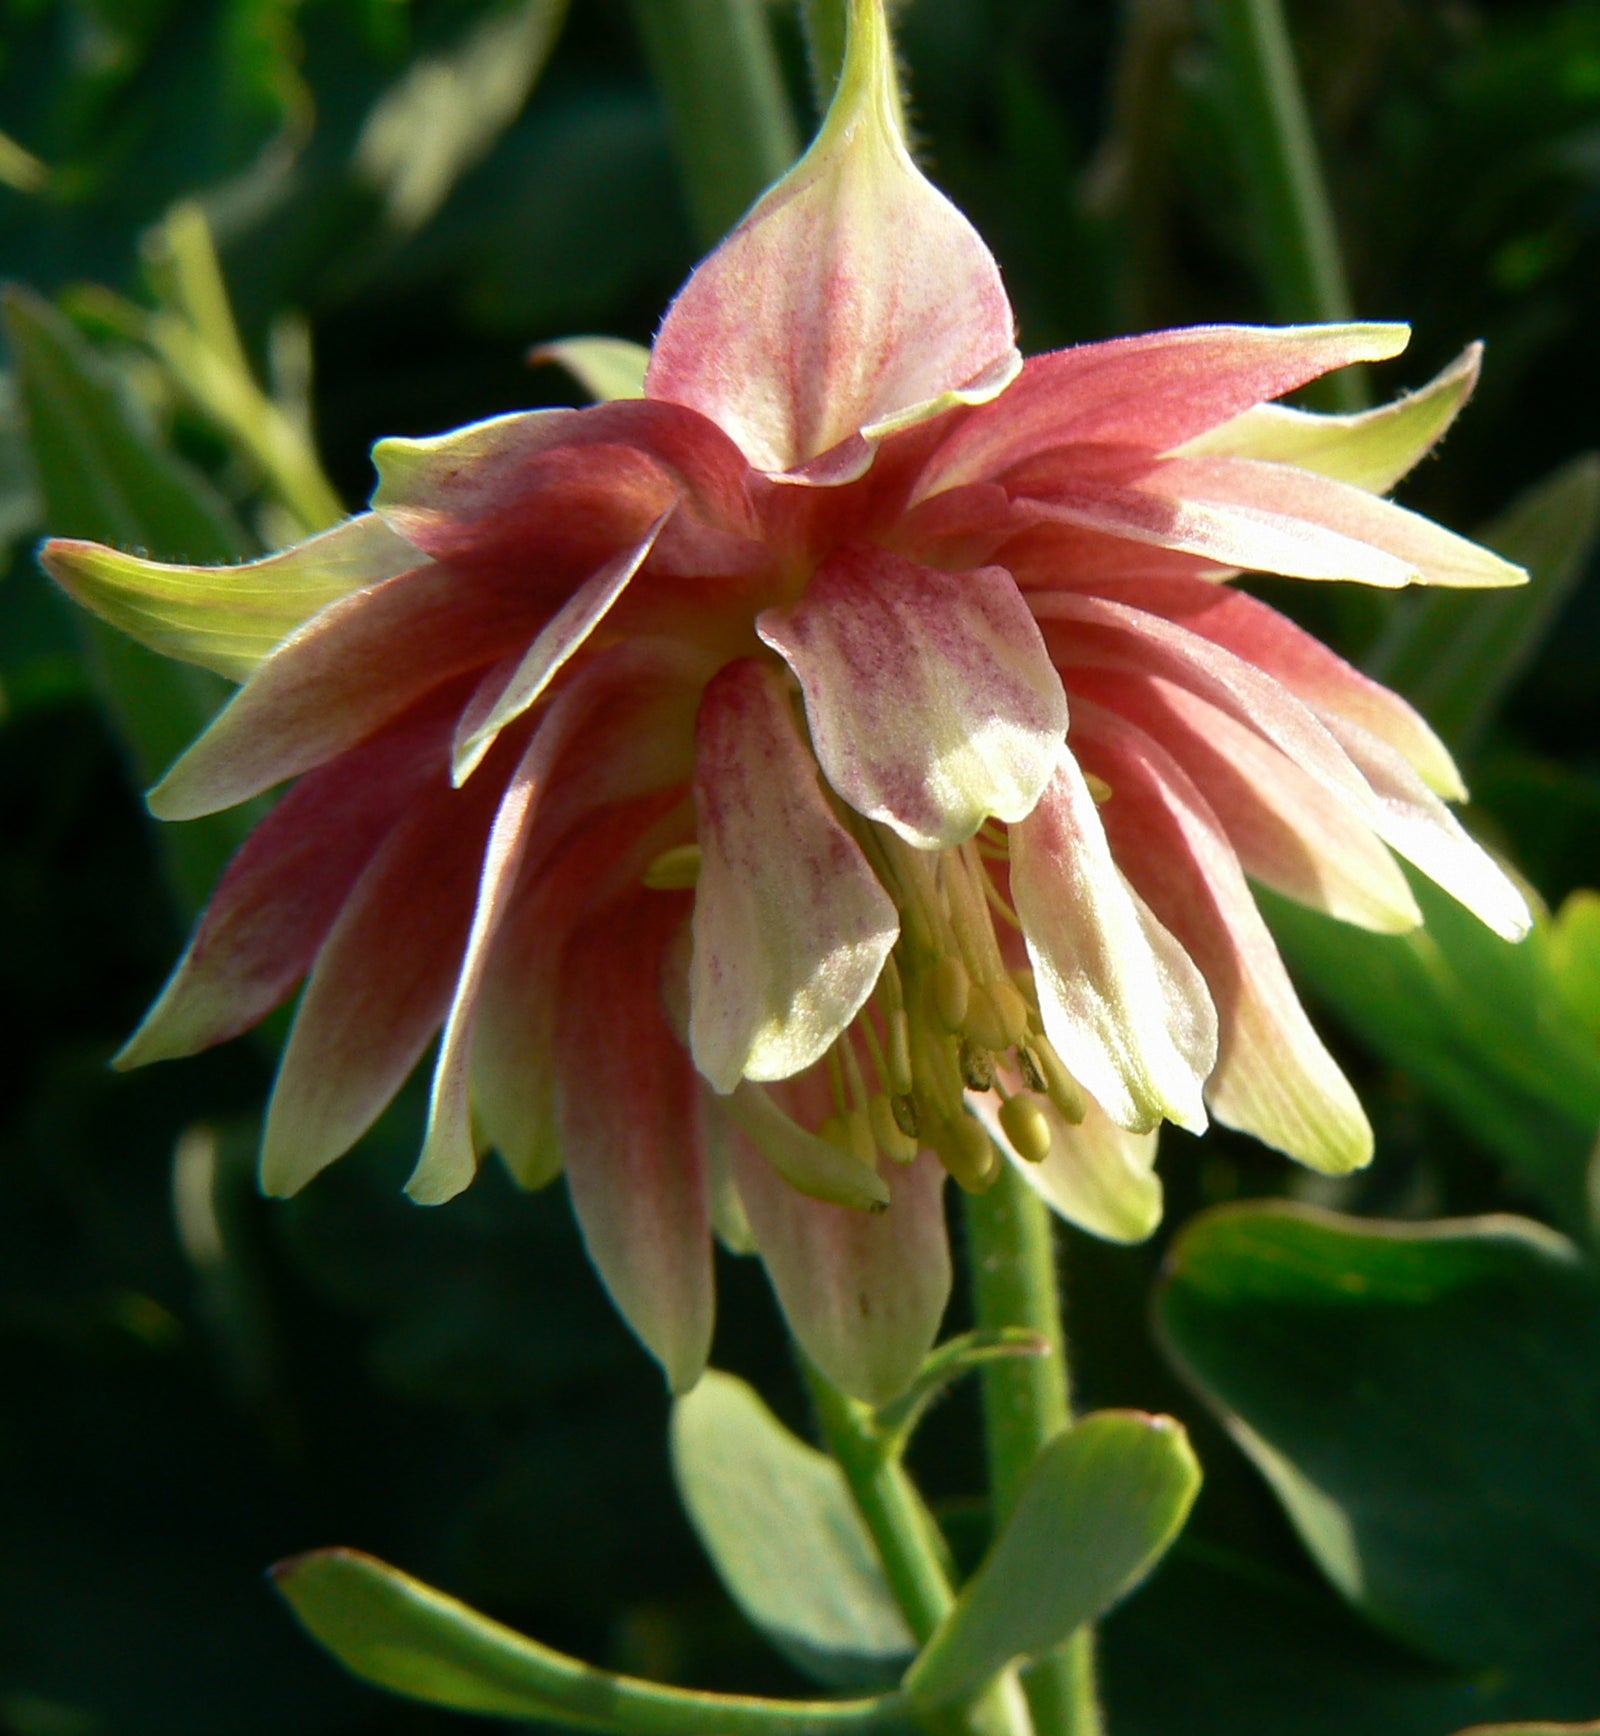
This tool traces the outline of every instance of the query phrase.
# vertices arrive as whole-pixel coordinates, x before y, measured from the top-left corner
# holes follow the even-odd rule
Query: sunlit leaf
[[[742,1610],[798,1667],[834,1686],[858,1686],[895,1679],[915,1648],[837,1463],[785,1430],[752,1388],[733,1377],[710,1370],[673,1409],[672,1440],[674,1470],[685,1506],[724,1583]]]
[[[1170,1418],[1109,1410],[1086,1417],[1049,1444],[1036,1461],[1016,1507],[971,1581],[907,1675],[906,1688],[919,1703],[933,1705],[973,1691],[1013,1659],[1046,1653],[1127,1593],[1148,1573],[1179,1532],[1199,1487],[1200,1471],[1182,1427]]]

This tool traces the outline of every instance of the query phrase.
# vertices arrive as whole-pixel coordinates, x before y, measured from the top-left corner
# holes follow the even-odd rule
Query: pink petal
[[[1084,345],[1032,358],[1002,399],[965,417],[928,466],[913,495],[916,500],[964,482],[992,479],[1024,458],[1053,447],[1089,442],[1140,448],[1153,454],[1169,449],[1263,401],[1281,396],[1330,370],[1353,362],[1385,360],[1403,350],[1410,334],[1403,325],[1354,325],[1275,328],[1222,326],[1188,328]]]
[[[1381,738],[1408,760],[1434,791],[1449,800],[1466,794],[1449,753],[1424,720],[1399,696],[1355,669],[1281,614],[1243,592],[1188,578],[1133,579],[1104,593],[1121,603],[1162,617],[1230,651],[1278,681],[1323,717],[1340,716]],[[1098,579],[1089,579],[1085,588],[1100,589]]]
[[[563,1160],[556,1115],[556,1036],[563,1008],[559,971],[572,929],[637,885],[645,868],[662,850],[692,836],[692,823],[681,797],[670,793],[612,808],[565,840],[559,857],[524,864],[523,875],[490,951],[476,1006],[471,1051],[471,1111],[487,1145],[497,1150],[520,1186],[541,1187],[561,1171]],[[555,786],[540,803],[536,830],[543,831],[555,802]]]
[[[433,703],[299,781],[254,831],[226,871],[182,960],[157,1001],[117,1059],[119,1068],[187,1055],[246,1031],[282,1001],[307,971],[370,857],[425,783],[439,780],[447,763],[450,707]]]
[[[638,710],[635,691],[640,682],[660,678],[649,645],[624,644],[591,663],[562,688],[540,721],[506,786],[488,839],[471,930],[436,1063],[426,1142],[406,1191],[420,1203],[437,1204],[453,1196],[473,1180],[477,1159],[470,1114],[470,1067],[477,1000],[496,938],[515,892],[540,804],[558,766],[570,756],[592,765],[584,740],[592,722],[609,709]]]
[[[461,580],[443,566],[430,565],[351,595],[324,609],[266,659],[247,683],[148,796],[150,808],[161,819],[193,818],[235,805],[345,751],[382,727],[442,683],[497,658],[537,630],[541,616],[521,587],[483,585],[464,595]]]
[[[1073,684],[1072,670],[1084,668],[1163,679],[1187,689],[1269,739],[1305,771],[1378,829],[1379,811],[1365,780],[1324,724],[1291,691],[1223,647],[1161,617],[1110,598],[1064,593],[1035,593],[1028,598],[1045,631],[1055,661]]]
[[[883,822],[920,849],[944,848],[963,842],[991,815],[1015,822],[1029,813],[1049,779],[1067,727],[1066,700],[1038,627],[1010,576],[1000,567],[955,574],[924,567],[877,547],[851,544],[827,559],[792,609],[764,611],[756,629],[785,658],[801,683],[814,748],[830,784],[857,812]]]
[[[1533,920],[1524,894],[1423,783],[1406,761],[1383,741],[1339,717],[1329,717],[1327,725],[1364,776],[1376,796],[1381,814],[1374,827],[1390,846],[1507,941],[1518,941],[1528,933]]]
[[[724,667],[706,690],[697,729],[695,795],[702,860],[694,910],[690,1038],[696,1065],[717,1091],[730,1092],[741,1078],[782,1079],[817,1061],[863,1005],[898,934],[898,915],[858,846],[835,817],[818,783],[816,766],[793,715],[779,671],[753,658]]]
[[[1205,983],[1178,944],[1132,896],[1110,852],[1093,797],[1070,753],[1063,751],[1055,776],[1031,816],[1011,828],[1010,889],[1027,943],[1046,1032],[1068,1069],[1119,1126],[1145,1132],[1167,1118],[1198,1132],[1207,1124],[1200,1089],[1216,1058],[1217,1024]]]
[[[675,1393],[691,1387],[705,1367],[714,1323],[709,1178],[699,1120],[700,1086],[687,1055],[671,1034],[662,1013],[658,984],[663,951],[682,920],[684,899],[644,892],[627,899],[573,937],[562,974],[558,1049],[562,1136],[569,1186],[586,1246],[618,1308],[661,1364]]]
[[[882,12],[876,6],[852,8],[852,40],[832,108],[812,149],[693,275],[669,311],[656,341],[645,385],[649,398],[691,406],[731,435],[755,467],[770,472],[792,471],[863,432],[870,437],[956,401],[966,389],[992,396],[1016,368],[1012,314],[993,258],[969,223],[916,169],[900,136],[891,49]],[[865,449],[852,463],[858,472],[871,457]]]
[[[744,1139],[735,1136],[732,1159],[737,1186],[757,1244],[790,1327],[808,1357],[832,1383],[873,1405],[888,1402],[907,1388],[935,1341],[949,1296],[951,1271],[942,1200],[945,1174],[934,1155],[924,1152],[908,1167],[888,1166],[889,1206],[873,1214],[809,1198],[796,1191]],[[798,1086],[802,1095],[817,1098],[814,1081]],[[791,1096],[797,1086],[778,1088]]]
[[[1526,571],[1488,550],[1357,486],[1290,465],[1227,457],[1167,458],[1138,483],[1141,490],[1183,502],[1205,501],[1315,525],[1387,553],[1412,571],[1415,582],[1468,587],[1503,586],[1526,583]]]
[[[1372,1153],[1372,1135],[1355,1093],[1312,1030],[1221,827],[1181,768],[1160,747],[1111,713],[1084,702],[1074,712],[1074,745],[1114,792],[1101,810],[1114,850],[1161,921],[1176,935],[1205,976],[1218,1011],[1220,1051],[1205,1097],[1217,1120],[1252,1134],[1299,1161],[1333,1174],[1365,1165]]]
[[[1087,474],[1079,464],[1063,462],[1058,466],[1033,465],[1026,481],[1030,494],[1015,501],[1018,514],[1123,537],[1138,543],[1200,557],[1217,565],[1314,580],[1350,580],[1393,589],[1421,580],[1421,571],[1408,561],[1339,530],[1282,511],[1158,492],[1163,477],[1177,488],[1180,480],[1166,468],[1132,464],[1125,476]],[[1380,507],[1388,504],[1361,496]]]
[[[1316,718],[1285,688],[1218,645],[1158,617],[1105,599],[1055,594],[1029,599],[1043,620],[1058,663],[1159,676],[1209,701],[1272,741],[1391,848],[1420,869],[1507,939],[1519,938],[1530,921],[1522,895],[1478,845],[1474,843],[1403,758],[1378,737],[1334,712]]]
[[[373,509],[416,546],[477,574],[505,575],[520,568],[522,580],[560,593],[620,548],[632,544],[681,495],[696,515],[732,529],[753,529],[747,494],[747,467],[737,447],[709,420],[673,405],[635,400],[576,410],[536,411],[503,416],[424,440],[382,440],[373,451],[380,478]],[[530,570],[529,552],[538,549],[541,570]]]
[[[1127,718],[1171,754],[1199,788],[1250,876],[1311,907],[1378,932],[1405,932],[1423,920],[1406,881],[1390,853],[1367,826],[1338,804],[1329,802],[1323,789],[1259,734],[1188,691],[1160,679],[1083,670],[1075,682],[1076,691]]]
[[[270,1194],[292,1194],[356,1142],[386,1106],[420,1057],[445,1014],[469,929],[480,864],[500,784],[487,774],[458,792],[444,779],[419,800],[370,861],[316,959],[284,1053],[267,1115],[262,1154],[262,1187]]]
[[[481,761],[501,729],[533,707],[559,672],[584,645],[622,593],[654,545],[669,515],[662,515],[640,541],[600,567],[571,594],[537,636],[532,646],[516,665],[485,716],[462,740],[455,755],[454,779],[461,783]]]

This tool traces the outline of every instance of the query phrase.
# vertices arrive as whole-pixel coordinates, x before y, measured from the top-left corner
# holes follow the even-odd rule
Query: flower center
[[[1020,925],[994,878],[1008,857],[1005,829],[992,820],[976,838],[954,849],[930,853],[915,849],[884,827],[860,821],[856,833],[901,912],[901,933],[868,1006],[829,1052],[838,1113],[820,1132],[871,1162],[878,1150],[896,1161],[908,1161],[920,1147],[931,1147],[961,1186],[980,1191],[998,1175],[998,1155],[984,1127],[967,1104],[967,1091],[997,1093],[1002,1129],[1019,1156],[1038,1162],[1049,1153],[1052,1135],[1044,1099],[1069,1123],[1083,1119],[1086,1101],[1044,1033],[1030,970],[1008,968],[993,924],[996,915],[1014,930]],[[878,1090],[869,1094],[860,1062],[863,1048],[877,1078]]]

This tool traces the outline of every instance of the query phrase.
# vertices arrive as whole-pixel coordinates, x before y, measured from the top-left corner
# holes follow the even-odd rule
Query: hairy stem
[[[1051,1347],[1048,1355],[993,1362],[982,1370],[982,1390],[992,1507],[996,1528],[1012,1513],[1039,1450],[1070,1423],[1069,1389],[1052,1220],[1045,1205],[1008,1163],[989,1192],[966,1197],[967,1241],[977,1320],[981,1329],[1024,1328],[1044,1338]],[[1023,1675],[1037,1736],[1099,1736],[1103,1726],[1095,1685],[1094,1640],[1085,1628]]]

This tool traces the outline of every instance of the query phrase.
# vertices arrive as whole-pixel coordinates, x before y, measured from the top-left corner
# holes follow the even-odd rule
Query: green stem
[[[1213,0],[1217,42],[1231,87],[1231,110],[1243,150],[1243,167],[1256,208],[1265,273],[1278,316],[1293,321],[1346,321],[1352,318],[1352,302],[1331,207],[1280,0]],[[1364,408],[1370,398],[1363,375],[1346,368],[1327,380],[1328,406],[1345,412]]]
[[[763,190],[787,171],[800,151],[799,137],[770,33],[766,0],[633,0],[635,20],[663,100],[692,215],[702,241],[712,245],[736,223]]]
[[[956,1601],[934,1521],[899,1459],[885,1453],[869,1407],[843,1394],[810,1366],[806,1370],[824,1436],[843,1473],[880,1556],[892,1590],[919,1645],[927,1640]]]
[[[892,1591],[919,1646],[926,1642],[956,1602],[941,1535],[918,1490],[878,1425],[870,1407],[843,1394],[809,1364],[804,1366],[825,1438],[844,1475],[882,1563]],[[928,1723],[933,1736],[1035,1736],[1014,1681],[1001,1678],[990,1684],[966,1710],[935,1714]]]
[[[965,1198],[968,1250],[977,1321],[982,1330],[1021,1328],[1041,1335],[1051,1347],[1048,1355],[992,1362],[982,1370],[982,1389],[993,1518],[997,1530],[1014,1509],[1040,1448],[1070,1424],[1069,1383],[1056,1268],[1053,1221],[1044,1203],[1007,1163],[990,1191]],[[1096,1694],[1093,1634],[1085,1627],[1022,1677],[1038,1736],[1098,1736],[1104,1727]]]

